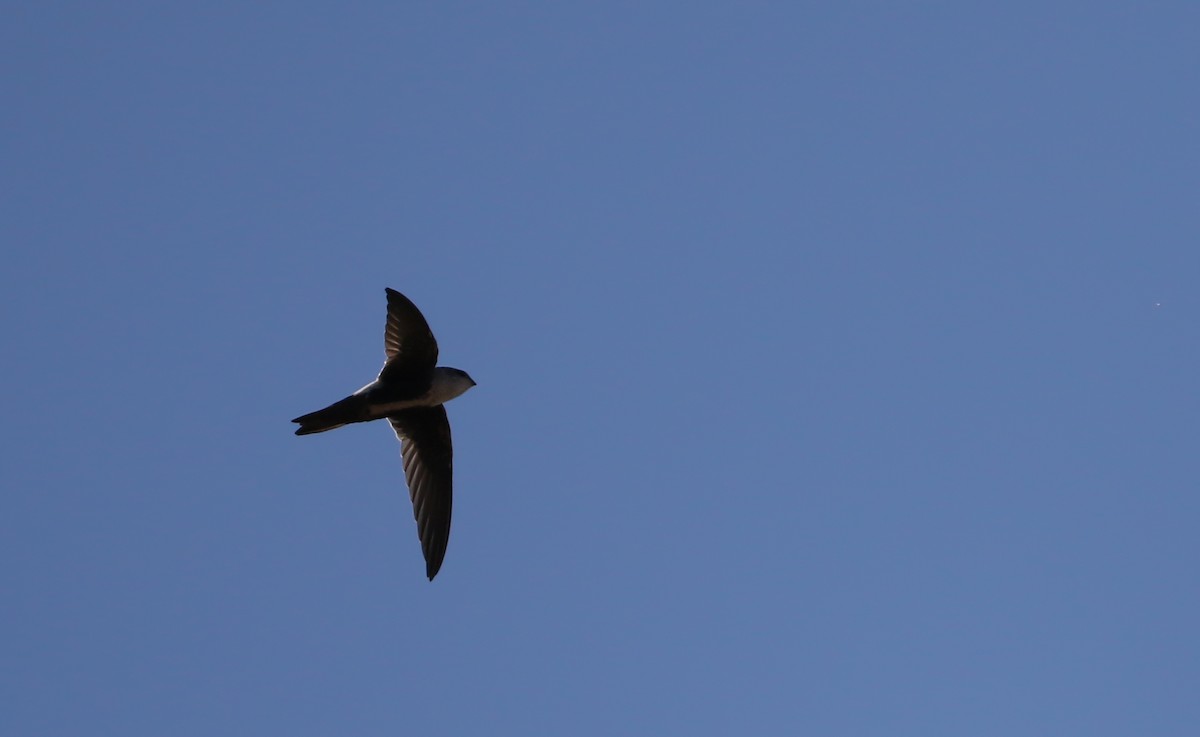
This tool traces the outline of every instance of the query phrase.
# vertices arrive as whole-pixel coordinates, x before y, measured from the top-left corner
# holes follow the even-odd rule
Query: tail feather
[[[327,431],[352,423],[365,421],[369,419],[365,400],[361,396],[353,395],[320,410],[296,418],[291,421],[301,425],[295,432],[297,436]]]

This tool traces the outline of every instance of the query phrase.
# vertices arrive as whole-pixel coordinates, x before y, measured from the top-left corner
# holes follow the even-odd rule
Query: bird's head
[[[444,397],[443,401],[459,396],[475,386],[476,382],[464,371],[455,368],[445,367],[437,367],[435,381],[438,386],[437,393]]]

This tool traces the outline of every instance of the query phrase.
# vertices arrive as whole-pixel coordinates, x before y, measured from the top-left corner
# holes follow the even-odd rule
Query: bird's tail
[[[356,395],[351,395],[323,409],[296,418],[291,421],[301,425],[295,432],[296,435],[312,434],[334,429],[350,423],[361,422],[370,419],[367,412],[367,403],[363,397]]]

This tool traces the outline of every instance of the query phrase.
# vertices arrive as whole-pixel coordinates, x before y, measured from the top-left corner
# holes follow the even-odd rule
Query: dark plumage
[[[377,379],[353,394],[322,409],[294,419],[300,426],[296,435],[319,433],[349,424],[387,417],[400,441],[404,471],[412,502],[428,578],[432,580],[441,567],[448,544],[452,507],[453,456],[451,434],[444,403],[473,387],[476,383],[462,370],[437,366],[438,346],[425,318],[410,300],[395,290],[387,289],[388,315],[385,330],[385,363]]]

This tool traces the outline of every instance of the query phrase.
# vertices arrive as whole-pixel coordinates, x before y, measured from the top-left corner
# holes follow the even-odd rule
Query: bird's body
[[[440,405],[462,394],[475,384],[462,370],[445,367],[436,367],[433,371],[429,385],[419,392],[411,386],[397,386],[378,379],[363,387],[348,397],[325,408],[292,420],[302,424],[295,434],[302,435],[323,432],[348,424],[385,418],[402,411],[419,407],[432,407]]]
[[[402,443],[402,458],[427,569],[427,577],[432,580],[440,568],[448,542],[452,504],[452,446],[449,425],[443,404],[469,390],[475,383],[463,370],[436,366],[438,345],[424,318],[412,302],[395,290],[388,289],[388,317],[385,332],[386,362],[377,379],[349,396],[322,409],[294,419],[299,425],[296,435],[319,433],[349,424],[387,418]]]

